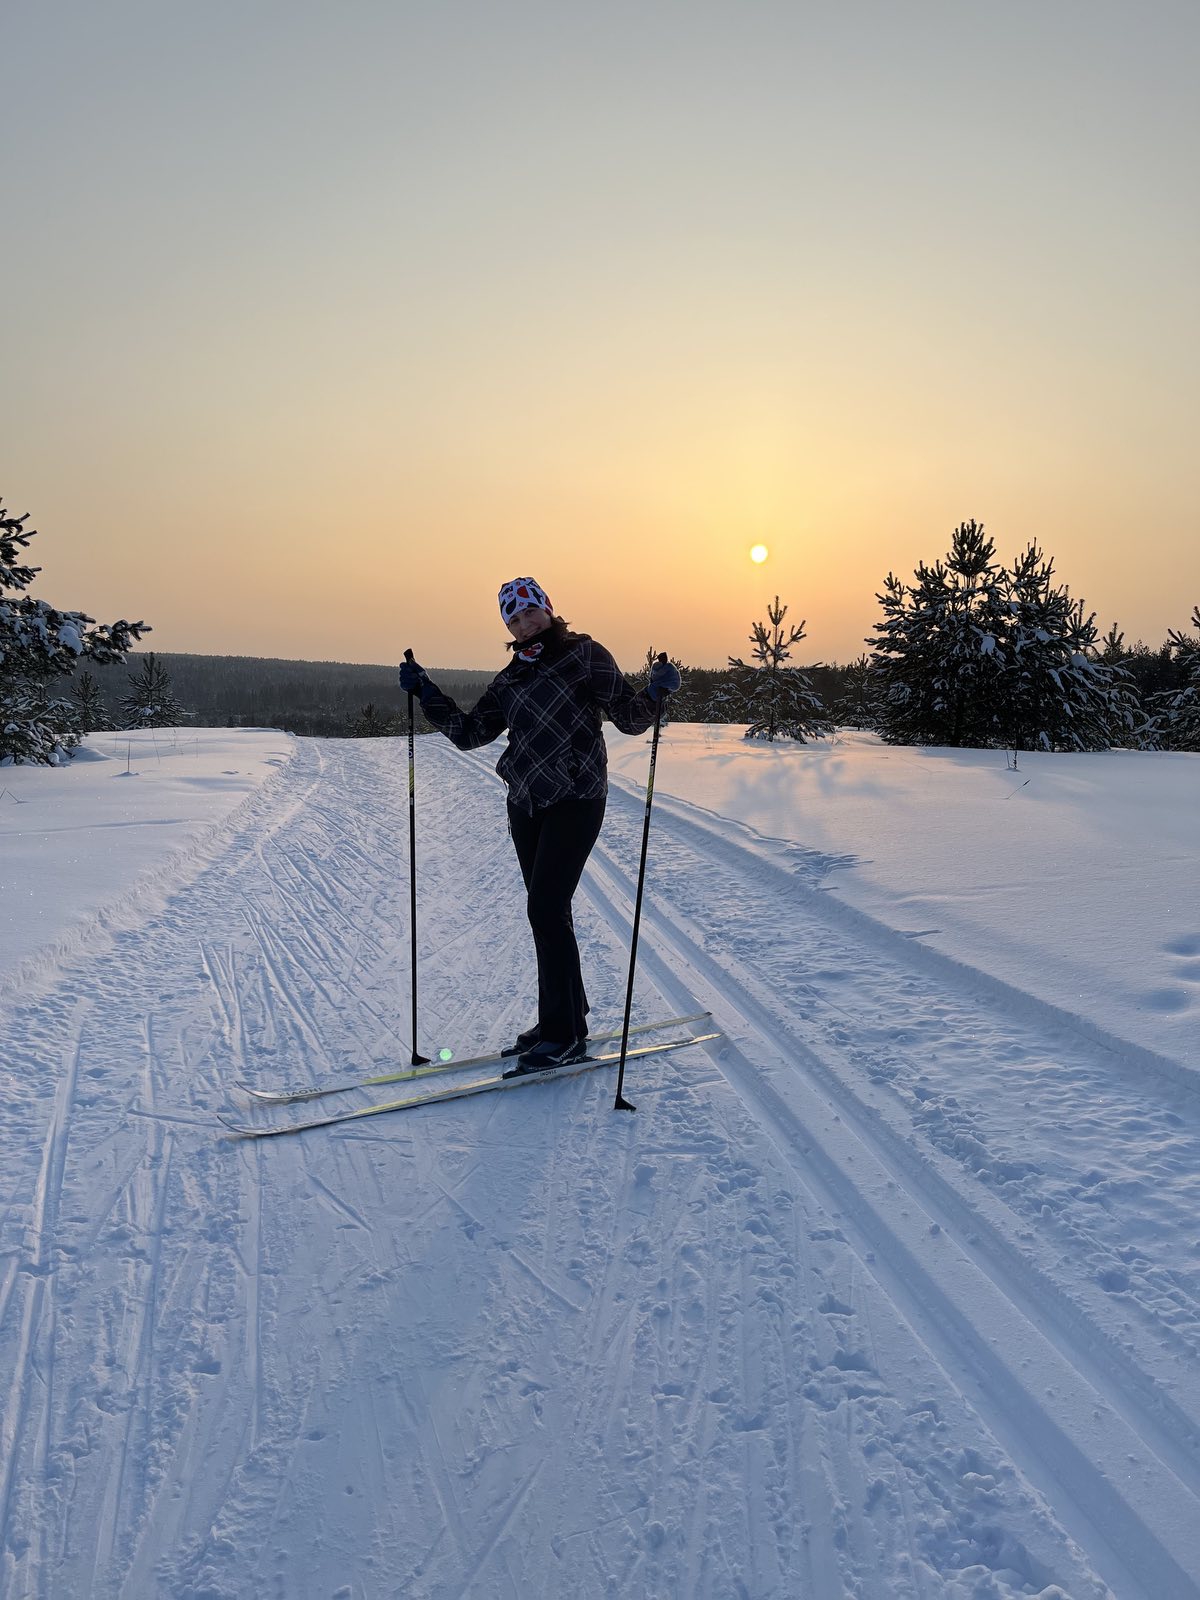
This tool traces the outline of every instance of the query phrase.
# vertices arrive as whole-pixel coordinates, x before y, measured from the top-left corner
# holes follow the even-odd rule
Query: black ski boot
[[[532,1027],[518,1034],[514,1042],[508,1046],[503,1048],[500,1053],[502,1057],[524,1054],[540,1041],[540,1025],[535,1023]]]
[[[582,1061],[587,1055],[587,1040],[585,1036],[564,1042],[542,1040],[520,1055],[516,1066],[509,1069],[502,1075],[506,1078],[549,1071],[562,1066]]]

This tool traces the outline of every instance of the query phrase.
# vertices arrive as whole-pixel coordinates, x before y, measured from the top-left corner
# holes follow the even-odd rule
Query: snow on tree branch
[[[37,534],[25,526],[29,516],[11,517],[0,502],[0,763],[25,762],[57,764],[68,757],[79,741],[81,730],[77,706],[52,695],[49,688],[56,678],[71,675],[83,659],[105,664],[119,661],[149,627],[143,622],[120,621],[103,626],[81,611],[63,611],[26,593],[41,568],[24,564],[19,556]]]

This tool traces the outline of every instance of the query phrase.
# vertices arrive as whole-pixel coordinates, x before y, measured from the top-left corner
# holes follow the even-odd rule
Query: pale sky
[[[650,645],[704,666],[746,651],[750,626],[776,592],[809,627],[802,658],[846,661],[861,652],[884,577],[944,553],[958,521],[982,519],[1006,558],[1037,538],[1100,621],[1156,644],[1200,602],[1199,372],[1200,5],[1194,0],[881,0],[763,3],[208,0],[9,3],[0,8],[3,384],[0,390],[0,491],[12,513],[31,512],[42,596],[101,618],[146,617],[156,649],[390,662],[409,645],[426,664],[497,667],[505,660],[495,590],[514,575],[536,576],[562,614],[634,667]]]

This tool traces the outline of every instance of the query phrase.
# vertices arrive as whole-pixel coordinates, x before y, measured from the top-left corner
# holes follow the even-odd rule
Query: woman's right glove
[[[398,678],[399,686],[403,692],[416,694],[422,701],[434,688],[424,668],[414,661],[406,659],[399,667]]]

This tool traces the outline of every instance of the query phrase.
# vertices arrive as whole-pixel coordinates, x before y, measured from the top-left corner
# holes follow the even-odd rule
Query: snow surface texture
[[[15,990],[28,993],[40,966],[54,973],[53,957],[83,944],[114,918],[139,920],[157,893],[176,887],[185,873],[180,854],[185,847],[197,867],[204,858],[206,835],[294,753],[294,739],[276,730],[220,730],[181,728],[93,734],[64,768],[0,766],[0,997]],[[166,878],[157,873],[170,860]]]
[[[1169,1600],[1200,1595],[1200,1105],[1189,1064],[1161,1030],[1139,1051],[1094,1019],[1077,1026],[1050,977],[1023,988],[1010,941],[999,972],[959,935],[950,960],[888,903],[882,867],[869,917],[828,891],[862,856],[872,790],[882,829],[913,798],[901,753],[858,746],[855,804],[786,821],[784,765],[807,794],[826,750],[751,751],[689,728],[669,730],[660,758],[635,1017],[712,1009],[724,1040],[641,1063],[626,1081],[637,1115],[614,1115],[607,1071],[257,1144],[222,1136],[215,1110],[286,1122],[294,1108],[248,1108],[231,1084],[299,1082],[408,1064],[407,789],[403,741],[280,741],[293,758],[190,846],[155,860],[156,894],[72,947],[65,928],[29,930],[39,983],[0,1012],[0,1593],[15,1596],[663,1597]],[[492,749],[464,756],[432,737],[418,744],[421,1050],[474,1054],[530,1021],[534,975]],[[617,739],[608,820],[575,905],[597,1027],[620,1020],[642,813],[646,741]],[[1160,827],[1124,843],[1153,876],[1157,838],[1187,828],[1161,757],[1138,758]],[[1116,927],[1129,907],[1098,872],[1083,873],[1076,925]],[[1076,757],[1040,762],[1063,838]],[[144,868],[153,828],[124,829],[121,893]],[[33,797],[50,775],[7,768],[9,787]],[[710,755],[736,805],[713,806]],[[952,831],[961,796],[938,801],[937,827]],[[1047,936],[1029,909],[1027,962]]]
[[[1072,1017],[1200,1072],[1200,763],[1194,755],[1130,752],[1065,755],[1020,753],[1017,772],[1008,769],[1004,752],[883,746],[873,735],[850,732],[802,746],[789,742],[747,744],[738,728],[685,725],[667,729],[656,779],[656,799],[673,795],[713,814],[725,832],[731,819],[745,825],[740,842],[803,873],[803,851],[813,851],[819,880],[839,898],[887,926]],[[646,762],[637,740],[612,739],[613,768],[629,780],[644,783]]]

